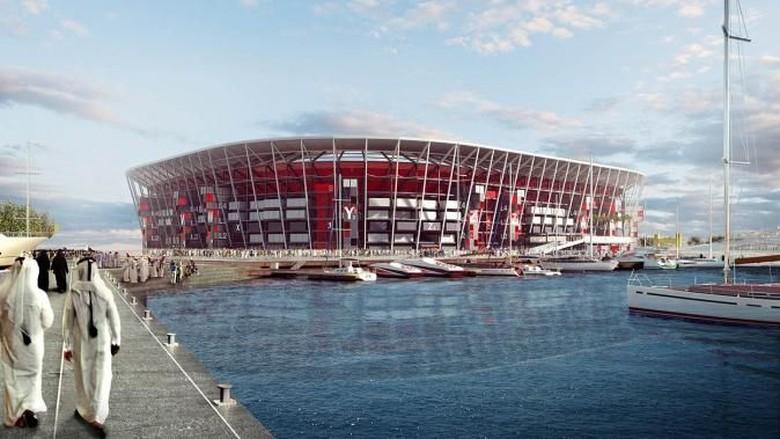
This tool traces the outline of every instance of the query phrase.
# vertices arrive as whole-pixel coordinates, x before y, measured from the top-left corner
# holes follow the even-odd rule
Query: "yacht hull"
[[[724,288],[715,293],[705,292],[707,286],[696,286],[694,292],[690,289],[653,286],[629,285],[627,289],[628,312],[658,317],[675,318],[715,323],[780,327],[780,295],[761,297],[736,293],[730,293]]]
[[[43,242],[49,238],[43,237],[10,237],[0,236],[0,268],[11,266],[16,258],[25,252],[30,252],[36,248]]]

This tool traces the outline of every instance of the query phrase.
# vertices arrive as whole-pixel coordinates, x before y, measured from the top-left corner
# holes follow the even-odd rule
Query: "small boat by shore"
[[[684,258],[677,261],[678,263],[678,268],[708,268],[723,269],[723,262],[714,258]]]
[[[421,277],[425,276],[425,272],[419,268],[399,262],[391,262],[387,263],[375,263],[370,266],[379,277],[396,278],[402,278],[404,279]]]
[[[644,268],[644,258],[640,256],[634,255],[623,255],[617,259],[618,263],[616,270],[639,270]]]
[[[665,256],[660,256],[653,254],[649,254],[644,256],[644,265],[643,269],[648,270],[676,270],[678,267],[678,261],[673,258]]]
[[[545,269],[538,265],[532,264],[526,264],[522,266],[522,271],[525,276],[544,276],[548,277],[553,276],[561,276],[561,272],[557,270],[551,270]]]
[[[493,276],[516,277],[521,277],[522,275],[515,268],[507,267],[494,267],[490,268],[479,268],[475,269],[477,276]]]
[[[459,278],[467,276],[473,276],[475,272],[456,265],[450,264],[427,257],[412,259],[406,259],[401,261],[403,264],[412,266],[421,269],[426,275],[453,278]]]
[[[312,273],[308,275],[308,280],[341,281],[346,281],[350,282],[359,281],[377,281],[377,274],[363,269],[359,267],[354,266],[352,261],[345,261],[345,265],[337,268],[325,270],[319,273]]]
[[[610,271],[614,271],[618,264],[616,259],[601,260],[594,258],[578,256],[568,256],[564,257],[555,257],[543,259],[540,262],[541,267],[548,270],[556,270],[562,272],[573,272],[596,271],[601,272]]]

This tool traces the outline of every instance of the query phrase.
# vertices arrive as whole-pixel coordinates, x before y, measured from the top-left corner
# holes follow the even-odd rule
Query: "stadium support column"
[[[419,202],[418,217],[417,232],[415,243],[415,249],[419,252],[422,223],[423,209],[425,200],[427,185],[427,181],[429,165],[430,156],[431,142],[429,141],[426,147],[426,154],[424,172],[422,193],[421,198]]]
[[[367,249],[367,216],[368,194],[368,162],[367,158],[368,152],[368,141],[367,137],[364,141],[364,146],[363,157],[364,161],[363,166],[364,171],[363,188],[363,250]]]
[[[341,241],[341,232],[338,225],[338,219],[341,213],[339,210],[340,197],[341,191],[339,187],[339,180],[337,174],[337,154],[335,136],[332,140],[332,160],[333,182],[333,191],[334,195],[333,200],[333,215],[332,215],[330,231],[332,236],[335,236],[336,240],[336,246],[340,251],[341,247],[340,243]]]
[[[571,215],[571,212],[574,205],[574,202],[577,197],[577,188],[579,184],[581,174],[583,165],[580,163],[578,163],[575,178],[574,184],[570,196],[570,202],[568,208],[566,212],[566,218],[567,224],[565,230],[568,228],[568,221]],[[575,233],[580,223],[580,214],[582,209],[582,205],[584,193],[583,191],[580,195],[579,207],[577,211],[578,212],[575,219],[570,233]]]
[[[227,218],[223,205],[223,200],[220,199],[218,187],[219,183],[217,177],[216,172],[210,152],[210,150],[206,151],[209,161],[209,162],[214,180],[214,191],[215,199],[219,207],[219,209],[222,214],[222,218],[225,224],[226,228],[228,223]],[[228,244],[231,248],[233,247],[231,234],[227,230],[226,232],[228,240]]]
[[[275,183],[277,195],[277,199],[279,204],[280,220],[283,240],[284,250],[288,249],[288,245],[287,243],[288,239],[285,226],[285,210],[282,206],[280,186],[280,183],[278,175],[275,151],[276,147],[273,141],[269,143],[271,144],[272,161]]]
[[[506,169],[508,163],[508,159],[509,153],[505,153],[505,158],[501,174],[500,183],[499,181],[498,189],[494,203],[495,204],[494,209],[493,215],[491,220],[490,229],[486,241],[487,248],[492,248],[493,235],[495,222],[497,221],[498,211],[498,207],[500,203],[501,195],[503,187]],[[486,194],[488,191],[486,187]]]
[[[521,206],[521,230],[522,228],[522,219],[524,211],[527,207],[528,193],[530,189],[530,186],[533,175],[533,171],[535,164],[535,160],[536,156],[532,155],[531,157],[531,161],[527,177],[526,178],[526,186],[524,190],[523,197],[523,202]],[[531,216],[531,223],[529,229],[529,233],[533,226],[533,213]]]
[[[566,169],[560,192],[558,195],[558,200],[556,204],[556,208],[560,208],[562,210],[564,192],[568,181],[568,177],[570,169],[571,162],[567,162]],[[553,227],[553,233],[558,236],[559,233],[559,218],[563,218],[556,213],[555,218],[555,223]]]
[[[238,218],[239,231],[242,237],[242,241],[245,249],[247,248],[246,236],[243,225],[243,221],[241,217],[241,210],[239,204],[238,196],[236,190],[229,157],[227,151],[227,146],[223,146],[223,150],[225,157],[229,178],[233,195],[233,199],[236,204],[238,208],[236,209]],[[229,223],[229,217],[228,220]]]
[[[509,177],[511,178],[509,201],[507,211],[507,219],[505,222],[500,245],[502,248],[504,245],[504,241],[508,238],[510,252],[512,249],[512,237],[514,234],[514,230],[511,230],[512,235],[508,235],[509,228],[513,225],[513,214],[516,218],[515,206],[517,205],[516,195],[517,183],[521,166],[522,154],[518,154],[517,164],[514,166],[515,170],[514,177]],[[512,166],[510,163],[510,176],[512,175]]]
[[[534,206],[535,212],[538,212],[539,201],[541,194],[542,188],[544,181],[548,159],[546,157],[543,162],[542,169],[538,182],[536,190],[537,191],[536,198],[534,202]],[[543,229],[543,225],[544,219],[542,218],[539,230],[539,233],[541,233]],[[533,229],[533,220],[536,216],[536,213],[533,213],[532,218],[532,231]]]
[[[603,218],[602,214],[603,210],[603,206],[608,186],[610,178],[612,173],[612,169],[608,169],[607,176],[604,185],[599,203],[599,207],[597,215],[597,218],[603,222]],[[598,227],[592,227],[595,232]],[[596,180],[597,182],[600,180]]]
[[[620,177],[622,170],[618,170],[618,173],[615,179],[613,186],[613,190],[611,196],[609,200],[608,214],[610,217],[610,227],[608,231],[611,237],[612,232],[611,227],[612,219],[611,221],[612,216],[612,212],[614,205],[615,197],[617,189],[620,181]]]
[[[192,171],[193,179],[195,183],[195,192],[198,198],[198,203],[199,207],[203,207],[204,203],[201,198],[200,191],[200,186],[197,180],[196,172],[194,163],[192,159],[192,154],[187,156],[190,164],[190,168]],[[207,240],[204,241],[203,236],[200,231],[199,220],[198,215],[196,215],[196,226],[198,233],[201,238],[202,248],[206,248],[211,246],[211,242]],[[201,175],[203,179],[203,183],[204,187],[207,184],[205,174],[201,168]],[[205,230],[208,235],[208,223],[204,220]],[[202,209],[205,217],[205,209]]]
[[[465,247],[463,238],[469,218],[469,213],[471,197],[473,191],[475,179],[481,148],[477,148],[475,156],[474,164],[471,170],[471,177],[465,205],[463,209],[463,213],[461,221],[460,233],[458,237],[458,243],[459,249],[463,249]]]
[[[459,144],[455,144],[452,151],[452,162],[450,168],[450,174],[447,189],[447,193],[444,204],[444,208],[442,213],[442,217],[439,243],[439,250],[442,251],[442,242],[443,240],[447,222],[447,217],[453,180],[455,170],[458,165],[459,153]]]
[[[542,227],[542,232],[545,233],[547,232],[546,224],[548,215],[547,212],[549,212],[551,200],[552,200],[552,195],[554,191],[554,186],[557,178],[557,174],[559,166],[560,160],[555,160],[555,165],[549,189],[548,190],[548,197],[546,203],[545,210],[543,214]]]
[[[391,219],[390,226],[391,224],[391,233],[390,246],[391,254],[394,249],[395,236],[395,232],[397,197],[398,185],[399,171],[400,161],[399,163],[400,147],[400,138],[397,142],[395,152],[395,163],[396,165],[394,175],[394,183],[392,203],[393,203]]]
[[[248,144],[245,143],[244,145],[246,160],[247,171],[249,175],[250,179],[250,183],[252,187],[252,191],[259,232],[261,239],[261,245],[264,251],[266,249],[265,240],[265,236],[263,232],[262,224],[262,220],[260,214],[255,183],[254,178],[254,173],[249,156],[249,151]]]
[[[495,151],[496,150],[492,149],[489,163],[485,181],[483,188],[483,199],[480,200],[480,207],[478,210],[476,226],[477,245],[479,248],[480,240],[480,231],[482,223],[482,214],[484,210],[482,203],[486,203],[487,197],[487,193],[490,183],[494,159]]]
[[[135,186],[135,182],[130,176],[126,174],[126,179],[131,195],[132,200],[135,207],[135,213],[138,220],[140,230],[141,230],[144,237],[142,240],[142,247],[144,250],[147,248],[146,241],[146,237],[144,231],[143,223],[140,216],[140,206],[138,196],[136,192]]]
[[[309,249],[311,250],[313,247],[313,238],[311,228],[310,209],[309,202],[308,187],[306,169],[306,160],[304,150],[304,142],[302,138],[300,141],[301,162],[302,170],[302,174],[304,189],[304,196],[306,207],[306,212],[307,228],[309,243]]]

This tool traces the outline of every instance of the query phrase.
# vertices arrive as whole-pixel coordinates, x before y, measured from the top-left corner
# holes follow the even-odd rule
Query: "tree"
[[[700,238],[696,236],[692,236],[687,242],[688,245],[692,246],[701,244],[702,242]]]
[[[10,202],[0,202],[0,233],[11,235],[18,235],[26,232],[26,206]],[[53,220],[45,213],[40,213],[32,209],[30,211],[30,234],[36,236],[45,236],[50,237],[56,232],[57,227]]]

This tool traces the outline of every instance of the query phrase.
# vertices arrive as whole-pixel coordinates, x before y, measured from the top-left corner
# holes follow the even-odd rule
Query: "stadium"
[[[489,146],[427,139],[358,137],[297,137],[253,140],[218,145],[132,168],[126,175],[139,220],[144,248],[336,249],[437,250],[554,249],[571,248],[590,240],[590,220],[592,207],[593,242],[618,252],[634,244],[643,214],[640,205],[644,174],[633,170]]]

